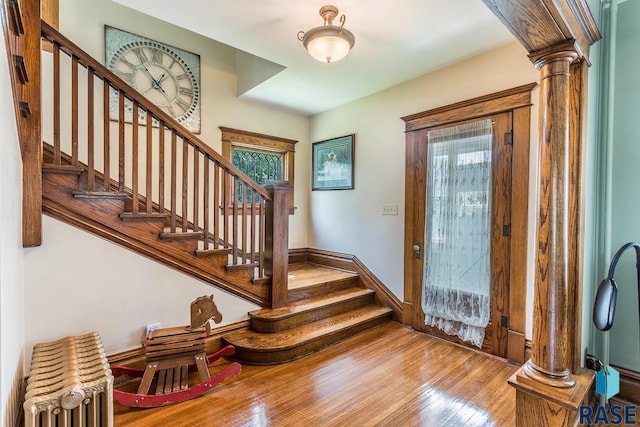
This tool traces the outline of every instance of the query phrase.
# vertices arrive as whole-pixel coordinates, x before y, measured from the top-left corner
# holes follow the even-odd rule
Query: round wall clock
[[[107,68],[188,129],[195,133],[200,133],[200,107],[201,103],[200,84],[200,59],[198,55],[149,39],[105,25],[105,61]],[[110,102],[112,118],[117,118],[117,96],[112,96]],[[132,109],[131,105],[125,105],[127,120],[131,120]],[[144,121],[144,110],[138,120]]]

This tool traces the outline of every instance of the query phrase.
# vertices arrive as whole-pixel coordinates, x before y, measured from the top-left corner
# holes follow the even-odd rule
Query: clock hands
[[[151,72],[147,67],[145,62],[141,62],[138,68],[142,70],[151,81],[152,83],[150,87],[141,93],[145,94],[154,89],[158,90],[163,96],[166,100],[167,104],[165,107],[173,117],[177,117],[176,111],[173,109],[172,104],[176,102],[177,96],[173,98],[168,94],[162,86],[162,83],[171,76],[165,71],[160,77],[156,79]],[[187,111],[188,107],[184,102],[179,102],[180,100],[178,98],[178,105],[185,111]]]
[[[162,88],[159,82],[153,76],[146,66],[145,64],[141,64],[142,69],[145,73],[152,81],[152,87],[158,89],[162,90]]]

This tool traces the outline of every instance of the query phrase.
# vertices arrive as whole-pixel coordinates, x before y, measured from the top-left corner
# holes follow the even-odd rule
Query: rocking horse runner
[[[209,356],[205,353],[205,341],[210,331],[209,319],[213,319],[216,324],[222,322],[222,315],[218,310],[211,295],[200,297],[191,303],[191,321],[189,326],[158,329],[147,333],[145,353],[147,364],[144,370],[129,368],[122,366],[111,367],[115,378],[124,375],[135,378],[142,378],[137,393],[129,393],[114,389],[114,399],[123,405],[135,407],[156,407],[180,402],[200,396],[218,386],[228,377],[238,375],[241,369],[238,363],[233,363],[211,378],[207,365],[223,356],[231,356],[236,350],[230,345]],[[188,372],[198,370],[201,383],[189,389],[188,382]],[[149,390],[155,377],[156,381],[155,395],[150,395]]]

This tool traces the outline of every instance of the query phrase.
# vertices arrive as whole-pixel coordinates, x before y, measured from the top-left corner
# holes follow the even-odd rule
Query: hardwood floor
[[[501,359],[414,331],[393,321],[308,356],[285,364],[269,366],[243,365],[241,374],[207,395],[187,402],[162,408],[136,410],[115,404],[115,426],[155,426],[443,426],[512,426],[515,422],[515,391],[506,381],[518,368]],[[210,367],[211,372],[217,372],[221,367],[215,364]]]
[[[290,264],[288,274],[289,274],[288,287],[290,290],[316,286],[320,284],[357,277],[356,273],[349,272],[316,264],[308,263],[296,263]]]

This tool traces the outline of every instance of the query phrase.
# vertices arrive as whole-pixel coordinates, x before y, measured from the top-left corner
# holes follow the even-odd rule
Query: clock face
[[[145,38],[113,28],[106,27],[106,38],[107,67],[123,80],[168,114],[190,130],[196,133],[200,132],[200,112],[199,57],[194,54]],[[126,105],[127,114],[131,116],[131,105]],[[117,109],[117,98],[114,103]]]

